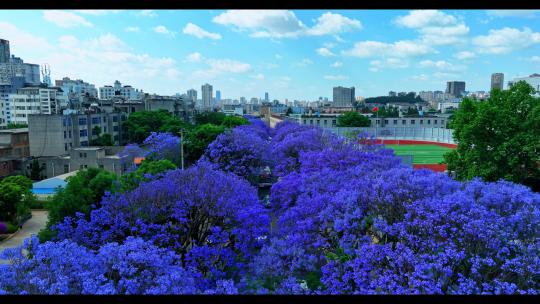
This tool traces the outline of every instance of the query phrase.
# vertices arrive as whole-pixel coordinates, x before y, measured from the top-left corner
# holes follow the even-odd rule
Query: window
[[[423,124],[423,119],[420,119],[419,123],[422,124]]]
[[[307,124],[306,120],[304,118],[303,123],[306,124]]]
[[[313,124],[313,120],[310,120],[310,124],[312,125]]]
[[[65,145],[65,151],[67,151],[68,147],[66,142]]]
[[[70,129],[68,132],[69,138],[72,138],[72,132]]]
[[[65,164],[67,165],[64,165],[64,173],[69,173],[69,165]]]
[[[62,133],[64,134],[64,138],[67,138],[67,132],[65,131]]]
[[[429,125],[431,124],[431,120],[428,119],[427,122],[428,126]]]
[[[79,118],[79,125],[86,125],[87,123],[87,122],[86,118]]]
[[[336,126],[336,120],[332,120],[332,126]]]
[[[399,120],[394,120],[393,123],[395,125],[397,125],[398,121]]]
[[[101,122],[101,117],[92,117],[92,124],[100,124]]]
[[[82,158],[83,157],[83,153],[79,153],[79,157]]]
[[[323,122],[323,123],[326,127],[328,121],[325,119]]]
[[[378,125],[380,124],[380,120],[378,118],[376,121],[377,126]]]
[[[118,116],[113,116],[113,122],[117,122],[118,120]]]
[[[384,123],[387,124],[390,122],[388,120],[384,120]]]
[[[117,132],[118,130],[119,132],[119,127],[117,126],[113,126],[113,131]],[[304,122],[305,124],[305,121]]]
[[[81,141],[80,144],[82,146],[88,146],[88,141]]]
[[[402,120],[402,125],[406,125],[406,120]]]
[[[319,124],[320,126],[320,120],[318,118],[316,121],[318,126]]]
[[[100,163],[99,168],[103,169],[105,167],[103,166],[105,165],[101,164]]]
[[[413,124],[415,124],[415,120],[413,118],[410,123]]]
[[[121,116],[121,121],[125,121],[126,120],[126,116]]]
[[[86,129],[82,129],[84,130],[80,130],[80,137],[84,137],[88,136],[88,133]]]

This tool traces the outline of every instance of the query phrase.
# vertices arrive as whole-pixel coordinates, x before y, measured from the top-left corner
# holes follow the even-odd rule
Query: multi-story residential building
[[[225,104],[227,105],[223,105],[222,112],[226,115],[243,115],[244,113],[244,109],[242,105]]]
[[[156,111],[162,109],[167,110],[175,116],[187,122],[194,122],[195,107],[195,103],[188,95],[174,96],[160,96],[155,94],[151,95],[147,94],[144,98],[144,109],[148,111]]]
[[[142,90],[136,89],[129,85],[122,86],[120,82],[117,79],[112,87],[108,85],[99,88],[99,94],[101,99],[111,100],[115,97],[121,97],[127,100],[142,100],[144,94]]]
[[[333,106],[336,107],[350,107],[355,100],[355,87],[347,88],[339,86],[333,88]]]
[[[67,154],[71,149],[81,147],[86,147],[91,145],[91,140],[97,138],[98,134],[94,134],[95,127],[99,127],[102,133],[110,134],[114,144],[119,145],[122,140],[122,134],[121,123],[126,120],[127,115],[124,113],[98,113],[96,114],[44,115],[29,115],[28,120],[28,124],[30,147],[30,155],[34,157],[51,156],[57,156]]]
[[[502,73],[493,73],[491,76],[491,90],[496,89],[503,90],[504,82],[504,74]]]
[[[204,84],[201,88],[202,96],[202,106],[204,109],[208,109],[212,108],[213,94],[213,89],[212,85],[208,84]]]
[[[190,99],[195,102],[197,101],[197,91],[195,89],[191,89],[187,91],[187,94]]]
[[[65,95],[70,96],[76,96],[77,98],[86,95],[94,98],[98,98],[98,92],[95,85],[85,82],[81,79],[73,80],[68,77],[65,77],[60,80],[55,80],[55,86],[62,88]]]
[[[11,117],[10,122],[16,124],[28,124],[28,116],[32,114],[43,114],[52,115],[61,113],[62,106],[67,104],[67,101],[61,89],[56,87],[48,88],[50,87],[39,86],[41,87],[26,87],[18,89],[16,94],[9,94],[9,100],[11,111]]]
[[[511,88],[516,82],[520,81],[524,81],[526,82],[533,87],[536,92],[537,95],[540,95],[540,74],[535,73],[527,77],[523,77],[515,78],[511,81],[508,82],[508,87]]]
[[[447,84],[446,93],[453,95],[454,97],[458,97],[458,98],[463,96],[463,92],[465,91],[466,83],[462,81],[448,81]]]
[[[0,130],[0,178],[20,173],[21,165],[25,158],[29,157],[29,149],[28,128],[20,128],[18,129]]]
[[[44,169],[42,173],[44,178],[49,178],[75,171],[92,167],[97,168],[101,168],[114,173],[119,177],[123,174],[130,168],[134,161],[133,156],[127,155],[118,155],[124,148],[122,145],[115,147],[81,147],[72,149],[63,155],[57,156],[48,156],[36,158],[39,163]],[[24,162],[24,168],[29,174],[31,160]]]

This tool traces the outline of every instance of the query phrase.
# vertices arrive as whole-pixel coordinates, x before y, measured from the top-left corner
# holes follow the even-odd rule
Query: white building
[[[61,80],[56,80],[55,83],[56,86],[61,88],[64,93],[64,95],[71,96],[79,97],[87,94],[92,97],[98,98],[98,92],[95,85],[85,82],[81,79],[73,80],[68,77],[65,77]]]
[[[540,95],[540,74],[535,73],[527,77],[514,78],[513,80],[508,82],[508,88],[511,88],[516,82],[521,81],[525,81],[535,89],[537,95]]]
[[[201,87],[202,97],[202,107],[206,109],[208,109],[212,107],[213,97],[213,89],[212,85],[206,84],[205,84]]]
[[[18,89],[16,94],[9,94],[9,100],[11,111],[11,116],[10,123],[19,124],[28,124],[28,115],[33,114],[60,114],[62,105],[68,103],[60,88],[28,87]]]
[[[108,85],[99,88],[99,92],[100,98],[106,100],[110,100],[116,97],[121,97],[127,100],[142,100],[144,95],[143,91],[136,89],[129,85],[122,86],[120,82],[117,79],[112,87]]]

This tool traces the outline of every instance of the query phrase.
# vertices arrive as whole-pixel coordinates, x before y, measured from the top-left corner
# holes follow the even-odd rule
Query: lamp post
[[[181,169],[184,170],[184,155],[183,144],[184,140],[183,129],[181,129],[180,131],[181,139],[180,137],[181,141],[181,148],[180,146],[181,150],[180,149],[181,156]]]

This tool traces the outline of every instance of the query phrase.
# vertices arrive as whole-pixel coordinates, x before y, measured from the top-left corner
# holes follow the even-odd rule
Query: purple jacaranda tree
[[[143,144],[147,146],[148,150],[145,154],[146,157],[153,160],[161,160],[166,159],[176,164],[180,163],[181,154],[180,147],[180,138],[169,133],[160,133],[152,132],[150,136],[144,140]]]

